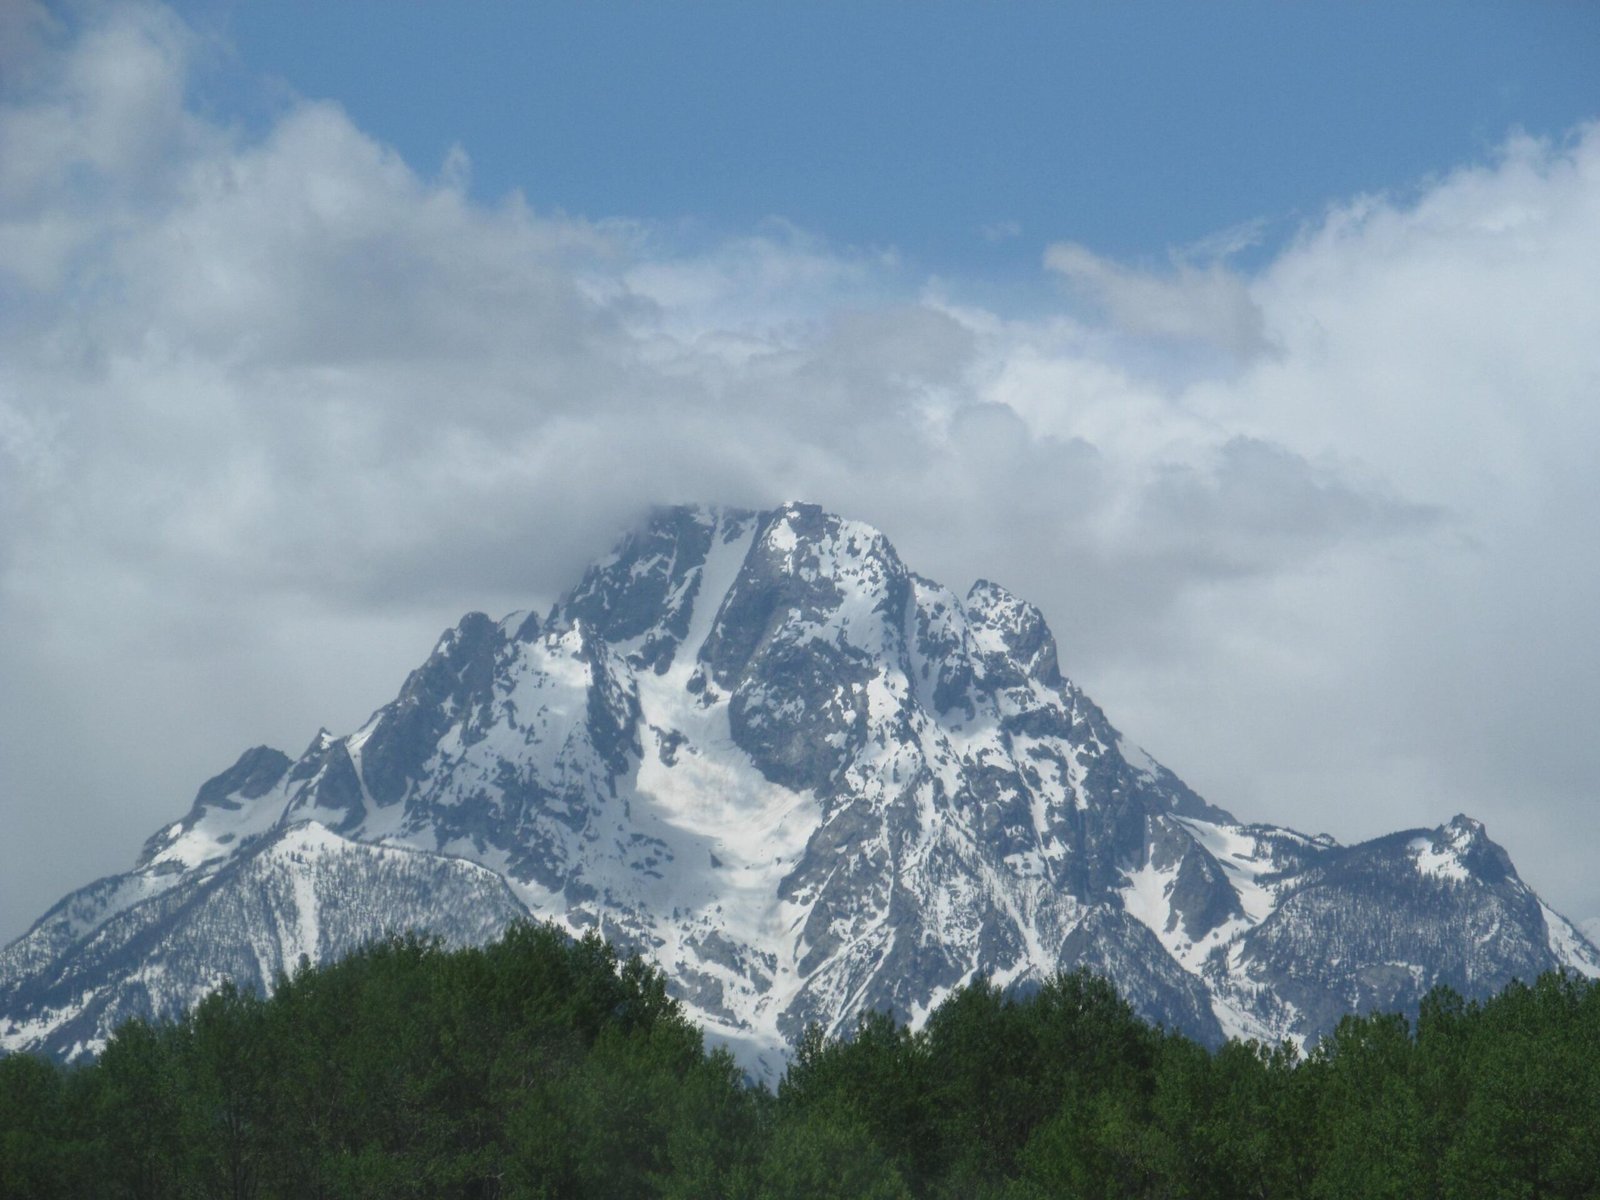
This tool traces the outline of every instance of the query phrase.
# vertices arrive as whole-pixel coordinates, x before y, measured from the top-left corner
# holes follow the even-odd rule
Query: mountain
[[[1504,851],[1469,817],[1352,846],[1233,818],[1126,740],[1060,669],[1055,641],[1040,611],[986,580],[961,596],[909,570],[880,531],[801,504],[765,512],[678,507],[661,510],[593,566],[547,615],[465,616],[389,702],[352,735],[320,734],[298,759],[258,747],[201,788],[188,814],[151,837],[133,870],[73,892],[0,954],[0,1045],[70,1056],[98,1048],[118,1018],[176,1012],[227,977],[262,988],[305,956],[324,961],[390,929],[424,928],[455,944],[485,940],[525,913],[605,936],[660,963],[692,1015],[758,1075],[780,1071],[785,1047],[811,1022],[846,1030],[864,1008],[916,1020],[975,972],[1021,988],[1080,964],[1109,975],[1140,1013],[1214,1044],[1226,1036],[1314,1039],[1350,1010],[1410,1008],[1436,983],[1479,995],[1557,967],[1600,976],[1600,952],[1521,882]]]

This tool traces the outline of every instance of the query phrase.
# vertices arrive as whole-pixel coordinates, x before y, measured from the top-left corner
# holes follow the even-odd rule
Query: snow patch
[[[1259,839],[1237,826],[1225,825],[1190,817],[1174,816],[1176,820],[1189,829],[1202,846],[1223,869],[1230,885],[1238,896],[1242,909],[1252,925],[1259,924],[1275,910],[1277,902],[1275,888],[1262,882],[1260,877],[1277,872],[1276,863],[1269,857],[1260,857]]]
[[[1470,878],[1470,874],[1460,859],[1457,848],[1449,842],[1444,849],[1437,848],[1433,838],[1422,836],[1410,840],[1407,848],[1420,875],[1456,882],[1464,882]]]
[[[1590,941],[1584,938],[1572,924],[1541,902],[1541,909],[1547,929],[1547,943],[1551,952],[1562,965],[1588,978],[1600,978],[1600,953]]]

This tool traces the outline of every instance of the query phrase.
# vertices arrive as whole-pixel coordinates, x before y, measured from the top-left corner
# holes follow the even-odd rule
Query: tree
[[[1315,1055],[1313,1070],[1319,1086],[1317,1141],[1318,1173],[1313,1195],[1331,1197],[1389,1197],[1405,1200],[1430,1194],[1434,1187],[1433,1166],[1425,1155],[1423,1113],[1415,1087],[1413,1046],[1407,1021],[1397,1013],[1345,1017],[1331,1036],[1322,1040]]]
[[[58,1066],[34,1055],[18,1054],[0,1058],[0,1196],[35,1197],[44,1200],[68,1194],[64,1177],[70,1168],[66,1156],[65,1128],[67,1119],[62,1072]]]
[[[139,1200],[151,1200],[176,1194],[185,1162],[187,1141],[184,1116],[185,1074],[176,1052],[177,1031],[170,1025],[155,1026],[134,1018],[118,1027],[92,1070],[98,1085],[91,1093],[93,1118],[105,1151],[101,1161],[107,1193]]]
[[[838,1108],[810,1110],[777,1124],[759,1168],[756,1191],[757,1200],[908,1200],[914,1194],[868,1133],[849,1112]]]

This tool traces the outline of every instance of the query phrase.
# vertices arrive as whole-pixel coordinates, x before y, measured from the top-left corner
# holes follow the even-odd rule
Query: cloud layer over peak
[[[756,505],[802,497],[881,525],[915,568],[959,587],[982,574],[1037,602],[1057,628],[1065,665],[1130,734],[1218,802],[1247,815],[1358,836],[1471,811],[1512,847],[1531,882],[1578,918],[1600,910],[1579,853],[1600,757],[1587,734],[1600,710],[1600,653],[1588,631],[1600,592],[1599,441],[1600,126],[1554,144],[1513,137],[1496,156],[1399,196],[1341,201],[1250,273],[1224,261],[1248,230],[1154,273],[1060,240],[1044,260],[1090,306],[1027,314],[971,300],[959,280],[928,281],[890,250],[845,249],[778,219],[731,238],[640,219],[588,219],[543,213],[515,194],[486,205],[470,198],[466,152],[420,171],[324,101],[290,102],[257,134],[203,116],[188,99],[190,72],[215,51],[160,7],[115,7],[68,32],[32,15],[40,52],[0,97],[0,621],[14,634],[0,650],[0,787],[20,827],[0,856],[7,937],[68,888],[116,867],[241,747],[263,741],[298,747],[319,724],[349,728],[383,700],[455,615],[545,603],[645,505],[684,498]]]

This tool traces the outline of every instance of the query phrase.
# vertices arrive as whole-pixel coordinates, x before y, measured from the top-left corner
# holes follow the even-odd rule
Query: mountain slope
[[[1059,671],[1056,644],[1039,610],[983,580],[961,596],[908,570],[881,532],[802,504],[765,512],[667,508],[595,564],[547,616],[464,617],[389,703],[350,736],[320,735],[297,761],[261,747],[202,788],[189,815],[153,836],[134,871],[75,893],[0,956],[0,1041],[63,1053],[96,1045],[112,1017],[140,1008],[167,1012],[226,975],[266,984],[292,948],[322,958],[398,922],[464,940],[487,936],[520,910],[606,936],[661,963],[695,1016],[757,1071],[778,1070],[784,1045],[812,1020],[838,1030],[866,1007],[917,1018],[975,971],[1020,987],[1080,963],[1109,974],[1142,1013],[1214,1042],[1226,1034],[1311,1038],[1352,1007],[1411,1004],[1436,981],[1477,993],[1558,965],[1600,975],[1600,954],[1521,883],[1504,854],[1467,818],[1354,846],[1234,820],[1120,737],[1099,709]],[[383,897],[346,912],[338,936],[306,935],[304,887]],[[284,885],[263,891],[250,875],[270,852]],[[295,836],[319,847],[302,862],[280,847]]]

